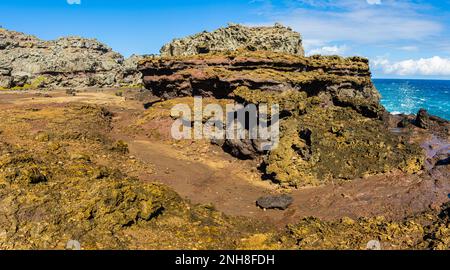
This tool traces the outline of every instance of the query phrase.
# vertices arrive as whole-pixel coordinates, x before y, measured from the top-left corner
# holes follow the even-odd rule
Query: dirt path
[[[196,203],[206,204],[211,203],[219,210],[231,215],[240,215],[262,219],[282,225],[290,223],[303,217],[314,216],[330,220],[337,219],[346,216],[354,217],[383,215],[395,219],[400,219],[404,217],[429,208],[438,207],[448,199],[447,195],[450,190],[450,181],[439,181],[433,179],[433,175],[411,176],[396,174],[359,179],[341,184],[332,184],[322,187],[293,190],[289,193],[294,199],[294,204],[286,211],[279,211],[273,210],[263,211],[255,206],[255,201],[261,196],[276,192],[276,188],[270,185],[263,187],[244,179],[235,172],[236,168],[231,164],[222,168],[213,168],[199,162],[187,161],[177,157],[170,147],[147,141],[130,141],[130,151],[139,158],[155,165],[157,173],[146,180],[157,180],[172,187],[181,195]],[[448,175],[448,170],[439,169],[433,172]]]
[[[194,161],[188,161],[180,156],[182,155],[169,146],[162,144],[148,141],[137,140],[129,142],[129,146],[131,153],[141,160],[152,163],[156,169],[156,174],[144,178],[148,181],[157,181],[170,186],[176,190],[179,194],[195,203],[204,204],[212,204],[220,211],[233,215],[253,217],[267,220],[268,222],[285,223],[285,219],[292,215],[293,211],[284,212],[278,211],[264,211],[256,207],[255,202],[259,197],[277,190],[267,183],[267,187],[253,183],[239,175],[237,170],[241,169],[234,166],[233,162],[225,161],[223,166],[216,166]]]

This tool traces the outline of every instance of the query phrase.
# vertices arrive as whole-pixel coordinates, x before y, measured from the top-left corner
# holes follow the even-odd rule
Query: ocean
[[[383,99],[381,101],[385,108],[392,113],[397,113],[416,114],[420,108],[425,108],[431,114],[450,120],[450,80],[417,80],[395,79],[373,79],[374,84],[381,94]]]

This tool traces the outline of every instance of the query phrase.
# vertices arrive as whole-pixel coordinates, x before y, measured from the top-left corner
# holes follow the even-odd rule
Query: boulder
[[[283,194],[285,195],[273,196],[268,196],[259,198],[256,203],[257,205],[258,206],[264,209],[277,209],[284,210],[288,208],[293,202],[293,198],[290,196]]]
[[[425,129],[428,129],[431,125],[430,120],[430,116],[426,110],[422,108],[422,110],[421,108],[417,114],[417,115],[415,123],[418,127]]]
[[[7,89],[11,87],[12,83],[12,78],[8,76],[4,76],[0,75],[0,88]]]

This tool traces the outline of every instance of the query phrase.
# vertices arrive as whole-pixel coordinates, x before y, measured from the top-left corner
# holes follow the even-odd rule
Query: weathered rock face
[[[176,39],[162,47],[161,52],[161,56],[187,56],[215,52],[232,51],[240,49],[244,49],[252,51],[261,50],[268,51],[281,52],[303,56],[304,52],[302,45],[302,39],[300,34],[292,30],[277,23],[274,27],[248,27],[241,25],[231,24],[227,27],[219,29],[212,32],[205,32],[201,33],[181,39]]]
[[[382,120],[386,113],[385,109],[380,105],[380,95],[372,83],[367,59],[357,57],[348,58],[315,56],[305,57],[269,52],[234,51],[226,53],[199,55],[187,57],[164,57],[152,58],[141,61],[139,67],[144,76],[144,85],[156,95],[167,99],[176,97],[197,95],[219,98],[230,98],[240,103],[249,104],[279,104],[281,110],[280,133],[280,142],[277,148],[269,152],[258,149],[256,140],[244,139],[214,141],[234,155],[242,158],[261,159],[264,172],[275,181],[284,185],[297,186],[320,185],[334,179],[347,180],[369,175],[389,172],[398,169],[411,173],[419,171],[424,163],[420,146],[407,143],[397,136],[390,133]]]
[[[235,96],[233,92],[238,86],[245,86],[252,90],[260,90],[280,93],[284,91],[293,90],[305,93],[308,97],[323,95],[327,96],[333,103],[351,106],[367,115],[374,116],[380,115],[384,110],[379,103],[380,97],[371,80],[369,67],[367,59],[357,57],[343,58],[335,56],[327,57],[316,56],[312,57],[305,57],[269,52],[262,52],[235,51],[221,54],[212,54],[187,57],[159,57],[147,59],[140,62],[139,69],[143,74],[145,86],[158,96],[168,98],[197,95],[222,98]]]
[[[77,37],[62,38],[52,41],[44,41],[32,36],[17,32],[0,29],[0,88],[7,89],[23,89],[47,87],[108,87],[137,85],[141,83],[141,76],[136,70],[137,63],[141,57],[133,56],[125,60],[123,56],[113,51],[108,47],[94,39],[85,39]]]
[[[333,105],[326,105],[321,99],[307,99],[304,111],[299,112],[291,111],[292,115],[281,120],[281,132],[279,146],[268,154],[264,162],[266,173],[271,175],[280,183],[292,186],[319,185],[339,179],[344,180],[350,180],[360,177],[390,172],[399,169],[407,173],[414,173],[421,170],[424,162],[421,148],[417,145],[411,144],[400,137],[389,132],[384,125],[383,121],[373,118],[366,117],[349,107],[344,107]]]

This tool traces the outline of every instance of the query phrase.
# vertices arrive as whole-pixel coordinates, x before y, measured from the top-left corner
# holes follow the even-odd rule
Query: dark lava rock
[[[416,116],[416,118],[413,122],[414,125],[420,128],[425,129],[431,132],[435,135],[439,137],[447,138],[447,137],[450,133],[450,121],[447,120],[437,116],[429,114],[425,109],[420,109]]]
[[[415,123],[418,127],[425,129],[431,128],[430,127],[431,125],[430,120],[430,116],[426,110],[424,109],[420,109],[417,115]]]
[[[450,218],[450,202],[445,203],[442,207],[442,210],[439,216],[442,219],[446,219]],[[449,197],[450,199],[450,195],[449,193]]]
[[[406,117],[404,117],[397,125],[397,127],[402,128],[407,128],[411,126],[411,121]]]
[[[442,155],[440,159],[436,162],[436,165],[439,166],[450,165],[450,154],[445,155],[447,156]]]
[[[231,139],[221,140],[213,139],[211,142],[223,148],[224,151],[238,158],[243,160],[250,159],[256,160],[262,157],[265,153],[265,151],[261,150],[257,144],[261,142],[259,140],[241,139]]]
[[[262,197],[257,200],[256,204],[260,207],[266,209],[279,209],[284,210],[288,208],[293,202],[293,198],[291,196],[285,195],[282,195],[278,196],[272,196]]]

